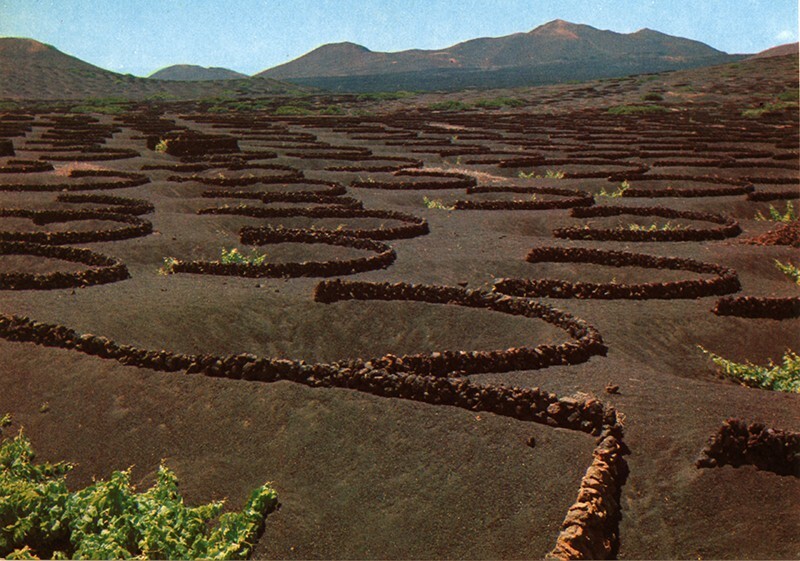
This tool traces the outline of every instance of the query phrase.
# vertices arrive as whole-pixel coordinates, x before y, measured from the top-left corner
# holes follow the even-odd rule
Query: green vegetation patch
[[[796,101],[794,102],[800,101],[800,90],[795,89],[791,90],[787,90],[777,95],[777,98],[782,101],[787,102]]]
[[[436,199],[429,199],[426,195],[423,199],[423,203],[426,208],[430,209],[445,210],[450,211],[455,210],[455,207],[446,205],[440,200]]]
[[[208,109],[208,111],[213,113],[236,112],[252,112],[265,111],[272,107],[272,103],[267,100],[248,100],[240,101],[222,100],[211,105]]]
[[[638,224],[633,223],[628,225],[628,230],[633,231],[649,232],[664,231],[674,231],[683,230],[687,228],[682,225],[674,225],[668,222],[660,226],[656,224],[651,224],[646,226]]]
[[[103,107],[84,105],[76,105],[69,108],[69,113],[82,114],[89,114],[93,113],[100,114],[115,115],[124,113],[127,110],[123,107],[117,106],[111,106]]]
[[[173,273],[175,266],[179,261],[178,259],[174,257],[168,256],[163,259],[163,265],[159,268],[158,273],[165,276]]]
[[[472,107],[470,105],[462,101],[456,100],[447,100],[445,101],[437,102],[429,105],[428,108],[434,111],[462,111],[470,109]]]
[[[473,103],[469,103],[458,100],[446,100],[430,104],[428,108],[435,111],[464,111],[472,109],[497,109],[523,107],[527,103],[520,98],[503,97],[480,99]]]
[[[114,115],[123,113],[128,110],[128,102],[123,98],[109,97],[111,98],[89,98],[84,100],[78,105],[70,107],[69,112],[74,113],[93,113]]]
[[[319,109],[319,114],[324,115],[342,115],[346,113],[343,108],[339,106],[335,105],[328,105]]]
[[[156,92],[145,97],[145,101],[170,101],[178,99],[175,95],[168,92]]]
[[[796,284],[800,287],[800,268],[799,268],[789,261],[785,264],[778,260],[775,260],[775,266],[785,275]]]
[[[786,212],[781,212],[771,204],[768,212],[768,216],[766,216],[760,211],[756,214],[755,219],[757,221],[771,221],[789,223],[798,220],[798,214],[791,202],[787,200],[786,207]]]
[[[630,183],[625,179],[616,190],[610,192],[605,189],[605,187],[601,188],[601,191],[596,195],[599,197],[622,198],[627,190],[631,188]]]
[[[527,173],[521,170],[518,174],[519,179],[562,179],[566,177],[566,173],[561,170],[555,170],[547,169],[544,176],[538,175],[533,171]]]
[[[767,366],[759,366],[748,361],[744,363],[738,363],[724,358],[701,347],[700,348],[718,368],[721,374],[739,383],[750,387],[794,393],[800,393],[800,356],[788,349],[783,357],[782,363],[776,364],[770,359]]]
[[[484,109],[495,109],[520,107],[526,105],[525,101],[517,98],[503,97],[497,97],[499,98],[481,99],[475,102],[473,106]]]
[[[412,92],[405,91],[390,92],[376,92],[360,94],[356,97],[356,101],[387,101],[403,99],[417,95]]]
[[[294,105],[283,105],[278,107],[275,111],[275,115],[283,116],[298,115],[310,115],[314,112],[307,108]]]
[[[783,112],[785,110],[798,107],[798,101],[779,101],[781,100],[769,103],[766,103],[759,107],[746,109],[741,112],[741,116],[748,118],[757,118],[766,115]]]
[[[229,250],[222,248],[220,262],[224,264],[237,264],[262,265],[266,260],[267,256],[264,254],[260,254],[254,250],[253,250],[249,256],[241,252],[237,248],[233,248]]]
[[[276,492],[267,484],[253,491],[241,512],[221,513],[224,502],[220,501],[197,507],[187,507],[178,491],[178,482],[175,474],[162,465],[159,469],[156,484],[143,493],[136,493],[130,482],[130,470],[113,472],[108,481],[98,481],[81,490],[69,492],[65,478],[73,466],[66,463],[33,463],[34,453],[30,442],[21,431],[16,437],[4,440],[0,446],[0,557],[11,559],[51,558],[56,559],[242,559],[249,555],[267,514],[277,508]],[[6,415],[0,421],[0,426],[7,426],[11,420]]]
[[[655,105],[620,105],[612,107],[607,110],[607,113],[614,115],[630,115],[653,114],[670,112],[666,107]]]

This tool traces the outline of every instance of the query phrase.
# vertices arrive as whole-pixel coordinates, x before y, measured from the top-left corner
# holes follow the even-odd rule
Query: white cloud
[[[783,30],[778,33],[775,38],[780,41],[789,41],[795,39],[796,35],[793,31],[786,29],[788,30]]]

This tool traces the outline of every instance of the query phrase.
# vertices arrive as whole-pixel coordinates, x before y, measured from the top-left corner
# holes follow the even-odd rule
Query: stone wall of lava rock
[[[736,272],[730,268],[683,258],[655,256],[628,252],[570,247],[539,247],[531,250],[526,258],[528,262],[588,263],[616,267],[639,267],[653,269],[683,270],[703,274],[713,274],[715,278],[705,279],[691,279],[679,281],[642,283],[638,284],[573,282],[551,279],[502,279],[495,283],[494,290],[509,295],[532,297],[619,299],[665,299],[694,298],[733,293],[741,289]]]
[[[121,345],[105,337],[78,333],[64,326],[35,322],[26,317],[0,315],[0,337],[12,341],[33,342],[40,345],[70,349],[90,355],[116,360],[123,364],[157,370],[263,382],[286,380],[314,387],[340,387],[386,397],[414,400],[437,405],[449,405],[475,411],[486,411],[520,420],[586,432],[599,437],[591,464],[581,482],[577,499],[568,512],[551,556],[559,558],[575,558],[575,551],[584,557],[605,558],[612,556],[618,545],[618,522],[620,518],[620,492],[629,471],[623,455],[628,452],[622,441],[622,429],[615,410],[592,398],[584,399],[562,398],[538,388],[525,388],[478,384],[462,377],[434,376],[376,368],[372,363],[355,360],[337,364],[307,364],[301,361],[262,358],[249,354],[221,356],[184,354],[143,349],[128,345]],[[450,298],[458,295],[445,287],[422,288],[425,297]],[[315,292],[332,296],[343,287],[334,281]],[[405,287],[376,286],[372,289],[405,292]],[[462,291],[468,306],[473,299],[467,291]],[[359,293],[359,288],[354,285],[347,289]],[[584,325],[573,325],[578,329],[585,329]],[[409,287],[413,291],[421,287]]]
[[[334,231],[335,234],[355,238],[378,240],[406,239],[428,234],[429,230],[428,223],[424,219],[408,214],[395,211],[377,210],[368,210],[353,208],[336,208],[332,207],[275,209],[256,207],[234,207],[221,209],[204,209],[199,212],[205,214],[232,214],[257,217],[290,217],[299,216],[313,218],[376,218],[403,222],[403,225],[387,228],[376,228],[370,229],[350,228]],[[242,244],[257,245],[264,243],[269,243],[266,236],[270,236],[271,227],[243,227],[240,233]]]
[[[607,217],[624,215],[649,216],[671,219],[681,219],[703,221],[720,224],[718,228],[687,228],[649,231],[620,229],[602,229],[587,227],[578,227],[558,228],[553,230],[553,235],[559,238],[582,240],[623,241],[701,241],[713,239],[723,239],[736,236],[742,232],[737,221],[732,218],[710,213],[691,211],[683,211],[660,207],[593,206],[585,208],[573,208],[570,215],[576,218]]]
[[[542,210],[572,208],[584,206],[590,206],[594,205],[594,199],[590,194],[578,190],[543,187],[522,187],[514,186],[492,187],[482,187],[471,187],[467,189],[467,194],[484,193],[522,193],[534,196],[538,194],[559,196],[563,198],[554,200],[493,200],[489,201],[465,200],[458,200],[453,203],[453,208],[457,210]]]
[[[717,433],[711,437],[696,464],[700,469],[730,465],[737,468],[743,465],[753,465],[758,469],[800,478],[800,433],[769,428],[761,423],[748,424],[738,419],[727,419]]]
[[[778,200],[787,200],[800,199],[800,189],[795,188],[791,189],[781,190],[759,191],[752,192],[747,195],[747,199],[751,201],[758,202]]]
[[[130,172],[90,170],[75,170],[70,171],[69,177],[73,178],[88,177],[120,177],[122,181],[112,182],[107,181],[83,184],[79,183],[33,184],[16,184],[0,183],[0,191],[19,192],[41,192],[64,191],[107,190],[135,187],[149,183],[150,179],[146,175]],[[49,169],[53,168],[48,163]]]
[[[323,188],[312,190],[295,190],[283,192],[277,191],[233,191],[229,189],[208,189],[201,196],[209,198],[238,198],[259,199],[266,203],[277,201],[285,202],[289,200],[281,197],[291,197],[305,196],[309,202],[321,202],[329,200],[324,198],[315,201],[315,197],[336,197],[346,194],[346,188],[341,183],[301,178],[302,177],[292,178],[288,177],[279,181],[274,181],[270,178],[269,184],[293,185],[297,184],[308,185],[319,185]]]
[[[721,298],[716,304],[712,311],[718,315],[743,317],[748,318],[768,318],[778,320],[800,317],[800,297],[766,297],[742,296],[740,297],[729,297]]]
[[[628,476],[628,467],[623,457],[626,452],[625,445],[613,435],[600,440],[593,452],[593,460],[581,482],[577,499],[569,509],[554,548],[547,557],[559,559],[613,559],[619,546],[619,522],[621,518],[621,490]]]
[[[351,183],[352,187],[375,189],[394,190],[433,190],[456,189],[464,189],[476,186],[478,182],[473,178],[464,174],[445,172],[429,172],[422,170],[409,170],[405,169],[394,173],[394,177],[429,177],[438,179],[439,180],[404,182],[400,181],[386,181],[356,180]]]
[[[55,170],[53,166],[50,162],[39,160],[10,159],[6,161],[5,165],[0,166],[0,173],[12,173],[16,174],[29,173],[36,173]]]
[[[154,150],[160,145],[166,153],[173,156],[196,156],[200,155],[239,152],[238,140],[231,136],[203,134],[195,131],[166,132],[162,134],[147,137],[147,149]]]
[[[43,210],[39,211],[23,209],[0,209],[0,216],[26,218],[31,220],[34,224],[41,225],[58,222],[65,222],[83,220],[109,221],[123,223],[122,227],[114,229],[78,231],[44,232],[32,232],[0,231],[0,240],[13,241],[26,241],[30,242],[55,245],[123,240],[147,235],[153,232],[152,224],[148,221],[133,215],[116,212],[109,212],[90,210]]]
[[[93,211],[98,212],[110,212],[115,213],[137,215],[137,216],[151,213],[155,211],[154,205],[147,200],[124,197],[118,197],[109,195],[81,194],[71,194],[70,193],[57,195],[57,201],[61,202],[79,204],[92,204],[111,205],[101,208],[94,208]]]
[[[56,272],[44,274],[24,273],[0,273],[0,290],[26,290],[30,289],[41,290],[87,286],[115,282],[129,278],[129,273],[125,265],[118,260],[84,249],[48,245],[25,242],[16,242],[0,241],[0,255],[28,255],[90,265],[90,269],[78,272]]]
[[[285,243],[319,243],[375,252],[375,256],[341,260],[257,264],[224,263],[212,261],[175,261],[171,272],[249,277],[250,278],[275,277],[322,277],[352,274],[389,267],[395,260],[397,255],[391,247],[379,241],[350,237],[335,232],[299,229],[277,228],[264,228],[258,232],[258,244]]]
[[[316,301],[327,303],[345,300],[393,300],[426,302],[437,304],[447,304],[486,309],[508,314],[541,319],[564,330],[576,340],[558,345],[541,345],[534,347],[519,347],[496,351],[447,351],[398,357],[390,355],[369,360],[372,365],[392,371],[408,371],[427,375],[444,376],[454,372],[471,373],[501,372],[538,369],[560,364],[576,364],[584,362],[594,355],[605,354],[606,348],[598,331],[586,323],[564,312],[535,302],[482,291],[442,286],[416,285],[405,283],[375,283],[332,280],[320,283],[313,294]]]

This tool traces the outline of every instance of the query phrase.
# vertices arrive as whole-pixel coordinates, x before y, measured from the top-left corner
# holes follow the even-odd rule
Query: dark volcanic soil
[[[625,178],[633,187],[702,189],[745,184],[750,192],[784,191],[772,204],[782,211],[799,188],[797,105],[751,118],[741,113],[798,86],[796,56],[713,69],[579,85],[514,92],[528,104],[514,110],[437,112],[395,104],[363,116],[282,117],[266,114],[203,114],[188,104],[150,106],[171,128],[237,136],[242,154],[198,161],[209,169],[149,169],[180,164],[180,158],[146,149],[144,132],[153,112],[70,120],[47,109],[29,110],[31,130],[1,128],[13,141],[17,159],[44,160],[66,153],[32,141],[90,135],[105,148],[136,150],[138,157],[91,161],[93,168],[146,174],[149,184],[85,191],[108,177],[71,177],[63,171],[0,174],[1,209],[126,212],[123,204],[57,202],[62,190],[147,200],[156,209],[138,217],[152,223],[154,232],[125,239],[74,244],[123,261],[132,278],[107,284],[50,290],[0,290],[0,313],[22,315],[147,349],[220,355],[239,353],[320,362],[446,351],[487,351],[566,342],[571,336],[546,321],[456,305],[360,299],[323,305],[311,297],[320,278],[249,278],[185,273],[159,274],[164,258],[214,261],[225,247],[251,252],[238,238],[242,226],[302,228],[313,232],[404,227],[405,219],[328,216],[234,216],[196,212],[225,205],[269,209],[345,208],[337,197],[261,202],[258,192],[295,194],[321,186],[264,179],[287,172],[257,166],[286,165],[312,179],[340,183],[362,207],[400,212],[428,220],[428,235],[382,237],[397,255],[387,268],[349,275],[344,280],[408,282],[491,290],[495,279],[516,278],[639,284],[715,278],[707,273],[584,263],[527,263],[529,249],[539,246],[582,247],[682,258],[733,268],[741,284],[740,296],[799,296],[800,289],[774,267],[773,260],[800,262],[796,246],[741,244],[778,226],[753,219],[771,203],[748,200],[748,195],[673,197],[595,197],[595,206],[655,207],[718,214],[738,221],[742,234],[698,241],[573,241],[553,236],[554,228],[639,226],[719,228],[720,222],[647,217],[574,218],[569,210],[449,210],[426,207],[423,200],[531,200],[529,194],[470,194],[463,184],[567,189],[593,195],[617,189]],[[9,412],[33,442],[41,460],[76,462],[69,483],[76,488],[132,465],[136,483],[149,485],[161,460],[176,472],[189,503],[228,497],[230,507],[240,507],[252,487],[272,480],[283,506],[268,517],[256,558],[539,558],[551,551],[596,445],[589,434],[482,412],[283,381],[266,383],[153,371],[78,352],[0,339],[0,413]],[[539,388],[581,400],[593,395],[622,414],[629,472],[621,497],[619,558],[796,558],[800,549],[800,475],[782,476],[750,466],[698,469],[694,463],[709,438],[730,416],[788,431],[800,431],[800,396],[745,387],[719,377],[697,345],[728,358],[764,363],[800,346],[800,321],[717,316],[711,312],[719,295],[696,298],[628,300],[541,298],[598,328],[609,351],[580,364],[468,376],[477,383]],[[359,248],[293,242],[258,246],[270,263],[359,259],[377,253]],[[22,216],[2,216],[2,238],[22,233],[112,230],[129,224],[100,218],[34,224]],[[26,255],[0,256],[0,273],[81,272],[87,265]],[[463,174],[457,177],[393,175],[391,171],[325,171],[333,166],[408,165],[409,161],[364,160],[366,148],[375,156],[420,159],[424,169]],[[605,107],[654,91],[664,91],[666,112],[630,116],[608,114]],[[207,178],[259,178],[256,184],[237,186],[174,180],[195,173]],[[545,175],[547,170],[569,172],[565,178],[519,178],[519,171]],[[229,198],[203,197],[211,189],[230,189]],[[536,200],[551,202],[562,198],[543,192]],[[417,143],[402,146],[392,140],[410,136]],[[489,164],[467,164],[476,153]],[[619,393],[606,394],[607,384],[619,385]],[[397,188],[372,188],[370,180]],[[511,158],[530,159],[516,168]]]

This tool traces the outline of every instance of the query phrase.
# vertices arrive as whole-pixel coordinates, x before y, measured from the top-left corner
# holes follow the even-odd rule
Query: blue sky
[[[750,53],[798,40],[798,0],[215,0],[0,0],[0,36],[33,38],[53,45],[62,51],[109,70],[143,76],[168,65],[182,63],[227,67],[250,75],[295,58],[322,44],[348,40],[378,51],[440,48],[472,38],[524,32],[556,18],[626,33],[646,27],[670,34],[698,40],[729,53]]]

